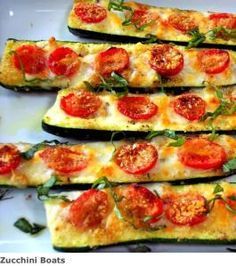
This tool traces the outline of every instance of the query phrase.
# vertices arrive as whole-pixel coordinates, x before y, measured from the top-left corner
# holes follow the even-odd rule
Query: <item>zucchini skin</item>
[[[120,35],[105,33],[87,30],[82,29],[78,29],[67,26],[69,31],[74,35],[78,37],[91,39],[96,39],[109,42],[122,43],[131,43],[144,42],[144,43],[149,40],[149,38],[135,37],[134,36]],[[236,45],[217,44],[203,43],[201,44],[196,47],[201,48],[210,48],[229,49],[233,51],[236,51]],[[171,40],[169,41],[156,39],[156,43],[173,43],[177,45],[186,46],[189,42]]]
[[[28,93],[37,92],[47,92],[45,91],[52,92],[56,92],[60,90],[62,88],[56,87],[51,87],[45,88],[38,86],[16,86],[18,85],[13,86],[7,85],[0,82],[0,86],[4,87],[6,89],[16,92],[24,92]]]
[[[52,247],[57,251],[67,253],[71,252],[69,253],[90,252],[96,250],[100,248],[113,247],[117,247],[122,245],[139,244],[186,244],[190,244],[219,245],[227,245],[232,244],[232,245],[236,244],[236,239],[234,240],[226,241],[228,240],[221,240],[195,239],[175,239],[173,238],[169,239],[155,238],[151,238],[153,239],[136,240],[132,241],[124,242],[117,244],[108,245],[96,247],[88,247],[90,246],[84,247],[73,247],[67,248],[55,246]]]
[[[42,129],[49,133],[57,136],[70,138],[80,140],[94,140],[107,141],[111,140],[112,135],[114,132],[115,131],[98,130],[87,129],[71,128],[67,128],[56,126],[50,125],[42,121]],[[151,132],[131,131],[120,131],[120,134],[116,134],[113,139],[116,140],[120,140],[126,138],[144,138]],[[187,134],[193,134],[193,135],[201,133],[209,133],[212,131],[210,130],[207,130],[203,131],[198,131],[190,132],[176,131],[176,133]],[[225,131],[221,130],[216,132],[220,134],[227,132],[227,135],[234,135],[236,134],[236,130]]]

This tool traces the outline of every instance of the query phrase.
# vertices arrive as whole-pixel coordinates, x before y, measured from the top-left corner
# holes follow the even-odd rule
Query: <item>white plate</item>
[[[45,0],[37,1],[39,0],[0,0],[0,52],[2,53],[5,41],[9,38],[42,40],[54,35],[57,39],[64,40],[80,40],[68,32],[67,28],[67,16],[72,4],[72,0],[59,0],[55,1]],[[45,112],[53,103],[56,95],[52,93],[17,93],[0,88],[0,142],[17,142],[22,141],[36,143],[46,139],[55,139],[55,137],[42,131],[41,128],[41,120]],[[10,192],[14,199],[0,202],[0,252],[53,252],[50,242],[50,237],[49,233],[46,229],[38,236],[32,237],[17,230],[12,224],[20,217],[27,217],[30,221],[38,223],[46,224],[45,214],[42,203],[37,200],[33,189],[20,191],[14,190]],[[167,0],[151,1],[143,1],[143,2],[162,6],[168,6],[189,9],[207,10],[227,12],[232,12],[236,13],[236,5],[235,0],[200,0],[196,1],[184,0]],[[149,245],[153,251],[165,252],[176,251],[210,251],[226,251],[226,246],[182,245],[156,244],[154,245]],[[102,249],[99,251],[128,251],[130,247],[124,246]]]

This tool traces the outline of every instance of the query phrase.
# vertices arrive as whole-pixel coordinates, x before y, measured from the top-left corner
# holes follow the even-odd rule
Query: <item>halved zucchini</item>
[[[97,223],[90,228],[91,224],[91,217],[92,207],[88,204],[83,206],[82,199],[77,201],[77,206],[79,213],[84,219],[83,223],[75,213],[76,207],[75,200],[82,195],[96,193],[91,191],[82,192],[76,191],[68,193],[67,195],[71,202],[66,202],[56,199],[52,199],[45,202],[48,226],[51,234],[52,244],[55,249],[62,251],[81,251],[94,248],[122,243],[139,242],[164,242],[169,243],[174,242],[179,243],[184,242],[193,243],[222,244],[236,243],[236,236],[235,225],[236,227],[234,204],[228,200],[236,194],[236,185],[232,183],[209,184],[208,183],[185,186],[175,186],[155,184],[145,186],[153,193],[158,193],[160,199],[164,201],[164,210],[161,216],[154,221],[144,214],[151,212],[153,207],[151,198],[146,203],[145,207],[143,205],[128,214],[129,208],[132,208],[132,198],[129,202],[125,210],[122,201],[127,201],[125,197],[118,199],[114,196],[126,195],[129,190],[133,192],[137,187],[140,193],[136,195],[136,200],[133,204],[139,204],[138,197],[141,197],[143,188],[138,187],[135,185],[114,187],[100,190],[101,195],[107,195],[106,201],[110,209],[106,214],[106,209],[102,209],[103,215],[97,211],[93,218]],[[167,203],[173,201],[180,203],[171,206]],[[171,207],[173,212],[176,207],[177,213],[170,212]],[[142,212],[143,208],[149,208],[146,212]],[[180,199],[181,197],[183,201],[176,201]],[[214,205],[211,204],[215,198]],[[90,207],[90,212],[86,211]],[[98,217],[102,217],[100,221]]]
[[[50,133],[60,136],[77,138],[78,139],[110,139],[112,132],[126,132],[126,137],[133,136],[138,136],[143,137],[150,131],[162,131],[168,129],[185,132],[211,131],[213,129],[221,131],[232,131],[236,129],[236,116],[234,98],[236,94],[236,87],[223,88],[221,91],[222,95],[219,96],[216,90],[210,86],[203,89],[192,89],[185,93],[178,95],[160,93],[139,95],[129,94],[122,99],[113,94],[109,93],[104,93],[96,94],[89,93],[90,97],[95,99],[90,102],[91,105],[97,101],[101,102],[99,108],[91,114],[83,114],[71,113],[73,108],[69,104],[71,96],[82,98],[83,94],[82,90],[79,92],[73,89],[60,90],[55,103],[45,115],[43,119],[43,128]],[[136,107],[132,106],[128,108],[121,106],[121,103],[135,102],[135,99],[140,99],[139,103],[135,103]],[[82,103],[77,105],[74,112],[80,108],[83,109]],[[68,101],[68,107],[62,107],[64,100]],[[226,107],[223,102],[228,102],[230,106]],[[85,106],[86,112],[89,105],[88,101]],[[118,136],[122,137],[122,133]]]
[[[91,10],[91,6],[79,0],[74,0],[74,4],[68,18],[68,29],[74,34],[82,37],[103,39],[108,40],[128,42],[136,42],[142,40],[147,40],[151,36],[156,38],[156,41],[166,41],[186,43],[190,41],[194,34],[195,40],[199,43],[215,45],[227,45],[235,48],[236,41],[235,24],[235,14],[218,13],[208,12],[203,12],[191,10],[184,10],[173,8],[151,6],[146,4],[126,1],[122,3],[124,1],[111,1],[107,0],[93,1],[88,1],[96,7],[102,7],[97,13],[98,20],[93,23],[88,20],[88,16],[85,10]],[[111,4],[116,2],[116,6]]]
[[[25,187],[42,185],[53,176],[56,176],[58,180],[58,185],[81,184],[90,184],[94,182],[102,176],[107,176],[110,181],[119,183],[140,182],[194,180],[200,178],[206,178],[215,179],[226,176],[233,173],[223,171],[223,163],[236,157],[236,140],[233,136],[219,135],[213,142],[213,149],[218,148],[220,151],[218,163],[211,168],[193,168],[185,165],[181,160],[178,154],[182,149],[183,142],[177,144],[177,139],[174,140],[164,136],[160,136],[148,141],[144,140],[129,140],[110,142],[97,142],[73,145],[71,144],[59,144],[51,146],[45,143],[39,145],[25,144],[0,144],[1,158],[8,158],[9,164],[5,161],[4,165],[0,167],[0,185],[6,185],[20,187]],[[121,152],[125,144],[132,148],[138,147],[141,150],[144,157],[140,158],[141,166],[131,170],[121,165],[125,158],[117,160],[118,150]],[[209,139],[211,135],[199,135],[200,138]],[[181,140],[198,138],[196,136],[189,136]],[[146,155],[144,151],[149,151]],[[13,158],[12,153],[15,154]]]
[[[210,55],[210,59],[215,58],[214,53],[216,53],[217,61],[217,66],[213,66],[214,74],[206,73],[205,67],[201,67],[200,61],[202,57],[199,53],[205,52],[200,49],[194,49],[186,50],[185,47],[161,44],[144,44],[140,43],[134,44],[105,44],[62,42],[52,38],[47,41],[28,41],[8,40],[1,62],[0,69],[0,84],[6,88],[20,91],[23,90],[33,91],[39,89],[48,91],[71,87],[75,88],[84,86],[84,81],[89,82],[92,86],[97,87],[109,82],[110,78],[109,70],[117,70],[118,77],[122,76],[123,80],[123,84],[127,82],[127,86],[131,88],[145,88],[149,90],[159,87],[176,87],[176,91],[182,86],[204,87],[205,83],[210,83],[223,86],[236,84],[236,78],[235,71],[236,57],[235,52],[215,50]],[[168,67],[161,65],[164,59],[159,58],[156,64],[155,57],[162,52],[155,53],[151,63],[152,52],[159,48],[169,52]],[[105,64],[107,72],[102,77]],[[108,64],[106,60],[115,60]],[[123,59],[119,56],[119,52],[123,55]],[[174,58],[170,57],[174,51]],[[102,63],[98,64],[99,59]],[[20,53],[24,54],[20,57]],[[34,54],[36,54],[36,61],[34,55]],[[108,67],[110,63],[111,68]]]

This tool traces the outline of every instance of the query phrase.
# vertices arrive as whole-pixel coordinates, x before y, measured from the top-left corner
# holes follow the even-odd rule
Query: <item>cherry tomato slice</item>
[[[202,70],[203,71],[208,74],[216,74],[220,73],[224,71],[229,67],[230,61],[230,57],[228,51],[221,50],[217,49],[206,49],[208,50],[203,50],[199,52],[198,57]]]
[[[174,28],[184,33],[188,33],[187,32],[197,28],[197,25],[194,19],[194,18],[189,15],[185,14],[171,14],[168,19],[168,23]]]
[[[156,23],[159,18],[159,15],[142,8],[143,9],[138,9],[134,10],[134,12],[131,19],[131,23],[135,25],[137,28],[141,28],[152,24]]]
[[[204,100],[200,97],[196,95],[192,94],[184,94],[179,96],[174,100],[173,105],[175,112],[190,121],[198,120],[205,114],[206,108],[206,104]]]
[[[104,20],[107,16],[107,12],[105,8],[96,4],[90,3],[77,3],[74,9],[75,14],[84,22],[87,23],[98,23]]]
[[[14,170],[19,166],[21,159],[20,153],[17,148],[16,146],[5,144],[7,145],[0,145],[0,174],[7,174]]]
[[[155,165],[158,159],[158,153],[156,149],[153,145],[143,142],[142,143],[126,144],[118,148],[115,154],[115,161],[118,166],[124,171],[127,173],[132,174],[145,174],[149,172]]]
[[[124,115],[132,119],[137,120],[144,119],[142,120],[147,120],[156,115],[158,111],[158,107],[152,102],[151,102],[149,98],[144,96],[125,96],[120,99],[119,98],[118,104],[117,106],[119,111]]]
[[[129,55],[125,49],[121,48],[112,47],[107,50],[102,52],[97,56],[96,65],[96,69],[101,75],[105,76],[109,76],[112,72],[121,73],[121,72],[129,67]]]
[[[122,199],[118,204],[119,209],[125,219],[135,226],[135,228],[150,228],[160,219],[163,212],[163,204],[162,200],[147,188],[136,184],[132,184],[125,188],[123,188],[119,191],[118,196]]]
[[[16,68],[28,74],[37,74],[45,70],[46,68],[46,57],[45,53],[43,49],[35,45],[22,45],[17,48],[14,54],[13,58],[13,62]]]
[[[172,46],[167,44],[162,44],[164,45],[160,45],[156,46],[152,49],[150,63],[151,67],[162,76],[171,76],[176,75],[181,72],[184,66],[184,58],[182,54],[179,50]]]
[[[63,97],[62,98],[60,104],[61,109],[66,113],[72,116],[83,118],[88,118],[96,113],[102,104],[102,103],[99,97],[94,94],[90,92],[84,91],[80,91],[75,93],[71,93]]]
[[[180,147],[180,150],[178,155],[181,162],[183,164],[189,167],[206,170],[211,169],[220,169],[225,162],[227,157],[225,150],[218,144],[202,138],[194,138],[186,141],[183,146]]]
[[[67,47],[60,47],[55,50],[49,55],[48,64],[50,69],[54,74],[58,75],[71,76],[77,72],[80,66],[80,62],[78,58],[78,54],[71,49]]]
[[[65,147],[49,147],[45,149],[38,155],[43,159],[43,160],[48,167],[54,169],[54,170],[63,174],[67,174],[80,171],[87,167],[88,163],[88,159],[86,155],[82,152],[78,151],[73,151],[69,148]]]
[[[82,231],[85,231],[89,229],[93,229],[100,226],[109,213],[111,208],[109,203],[107,194],[103,191],[94,189],[90,189],[84,193],[71,204],[69,211],[69,219],[71,223],[78,229]]]
[[[209,210],[207,203],[207,200],[202,196],[198,194],[197,194],[187,193],[189,194],[179,195],[173,195],[165,201],[165,211],[166,217],[171,223],[182,226],[186,225],[191,226],[204,222],[207,217]]]
[[[228,29],[236,29],[236,16],[232,15],[234,14],[224,13],[214,13],[210,15],[209,18],[213,23],[213,26],[216,27],[224,27]]]

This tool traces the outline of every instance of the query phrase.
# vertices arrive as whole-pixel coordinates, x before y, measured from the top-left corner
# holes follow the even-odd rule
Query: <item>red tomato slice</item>
[[[209,18],[213,23],[213,26],[216,27],[224,27],[228,29],[236,29],[236,16],[232,15],[234,14],[224,13],[214,13],[210,15]]]
[[[151,102],[149,98],[144,96],[125,96],[118,100],[118,104],[117,106],[119,111],[124,115],[132,119],[137,120],[144,119],[142,120],[147,120],[156,115],[158,111],[158,107],[152,102]]]
[[[80,91],[75,93],[71,93],[63,97],[62,98],[60,104],[61,109],[68,114],[72,116],[83,118],[87,118],[93,115],[97,112],[100,107],[102,103],[99,97],[94,94],[90,92],[84,91]]]
[[[46,57],[45,53],[43,49],[35,45],[22,45],[17,48],[14,54],[13,58],[13,62],[16,68],[20,70],[22,70],[23,69],[25,73],[30,74],[37,74],[41,72],[46,69]]]
[[[174,28],[184,33],[188,33],[187,32],[197,28],[197,25],[194,19],[194,18],[189,15],[185,14],[171,14],[168,19],[168,23]]]
[[[49,147],[45,149],[38,155],[41,157],[48,167],[54,169],[54,170],[64,174],[67,174],[80,171],[87,167],[88,163],[88,159],[86,155],[82,152],[77,151],[73,151],[69,148],[65,147]]]
[[[49,55],[48,64],[50,69],[54,74],[58,75],[71,76],[77,72],[80,66],[80,62],[78,58],[78,54],[71,49],[67,47],[60,47],[55,50]]]
[[[137,228],[150,228],[160,219],[163,212],[163,203],[161,199],[155,195],[155,194],[145,187],[133,184],[121,189],[118,195],[121,197],[121,201],[118,204],[120,210],[125,219],[131,223]]]
[[[226,162],[227,156],[225,151],[222,146],[218,144],[202,138],[194,138],[186,141],[183,146],[180,147],[180,150],[178,155],[181,162],[183,164],[189,167],[206,170],[211,169],[217,169],[221,168],[224,163]]]
[[[177,75],[183,69],[184,65],[184,58],[182,54],[179,50],[172,46],[167,44],[162,44],[164,45],[160,45],[156,46],[152,49],[150,63],[151,67],[162,76],[170,76]]]
[[[102,21],[107,17],[107,13],[106,9],[96,4],[90,3],[79,3],[74,7],[74,11],[77,16],[84,22],[89,23],[98,23]]]
[[[155,165],[158,159],[158,153],[156,149],[153,145],[143,142],[142,143],[126,144],[118,148],[115,154],[115,161],[118,166],[124,171],[127,173],[132,174],[145,174],[149,172]]]
[[[85,231],[89,229],[93,229],[100,226],[109,213],[110,209],[110,205],[108,199],[108,197],[106,193],[102,191],[94,189],[90,189],[84,193],[71,204],[69,211],[69,219],[72,224],[78,229],[82,231]]]
[[[0,174],[8,174],[19,166],[21,159],[20,153],[17,148],[16,146],[5,144],[7,145],[0,145]]]
[[[131,20],[132,24],[134,24],[137,28],[141,28],[141,27],[150,25],[156,23],[159,18],[159,15],[142,8],[143,9],[139,9],[135,10],[132,16]]]
[[[174,109],[176,113],[182,116],[190,121],[198,120],[205,114],[206,108],[206,104],[204,100],[200,97],[196,95],[192,94],[185,94],[178,96],[173,103]]]
[[[113,72],[119,73],[128,68],[129,66],[129,55],[125,49],[121,48],[112,47],[107,50],[98,54],[96,62],[96,69],[101,75],[106,76],[110,75]]]
[[[198,194],[187,193],[189,194],[181,195],[173,195],[165,201],[164,202],[166,203],[165,210],[166,217],[171,223],[182,226],[186,225],[191,226],[204,222],[207,217],[207,215],[209,211],[207,203],[207,200],[202,196]]]
[[[229,67],[230,61],[230,57],[228,51],[221,50],[217,49],[206,49],[208,50],[203,50],[199,52],[198,57],[201,67],[204,72],[208,74],[216,74],[220,73],[224,71]]]

